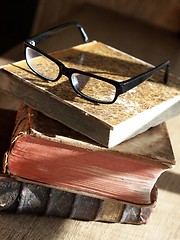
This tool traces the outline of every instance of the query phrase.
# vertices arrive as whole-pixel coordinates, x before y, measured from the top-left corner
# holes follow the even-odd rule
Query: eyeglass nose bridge
[[[64,75],[70,79],[71,79],[71,76],[73,72],[70,68],[68,68],[62,63],[59,64],[59,65],[61,73],[61,76]]]

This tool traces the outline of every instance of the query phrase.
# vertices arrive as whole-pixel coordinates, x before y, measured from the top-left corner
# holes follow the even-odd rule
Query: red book
[[[23,104],[19,110],[17,116],[16,124],[11,142],[11,146],[4,159],[4,171],[9,173],[13,177],[20,180],[52,187],[76,193],[81,193],[101,199],[117,199],[123,202],[129,202],[140,205],[148,205],[153,203],[155,199],[154,186],[159,176],[165,171],[171,168],[175,163],[173,152],[165,124],[150,129],[144,133],[133,138],[112,148],[106,148],[99,145],[88,138],[56,121],[45,116],[39,112]]]
[[[155,205],[145,207],[139,206],[135,206],[132,204],[125,204],[120,201],[112,199],[106,199],[104,200],[92,197],[61,190],[24,182],[14,180],[5,174],[0,174],[0,212],[16,213],[21,214],[36,214],[60,217],[61,218],[68,218],[80,220],[124,223],[135,224],[143,224],[147,223]],[[7,149],[9,148],[10,140],[14,126],[16,113],[15,111],[0,109],[0,162],[2,161],[2,157]],[[157,198],[157,189],[155,189],[155,201]]]

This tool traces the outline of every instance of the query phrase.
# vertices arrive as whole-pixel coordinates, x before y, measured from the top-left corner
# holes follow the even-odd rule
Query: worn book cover
[[[11,177],[27,182],[35,183],[75,193],[83,193],[84,195],[96,197],[100,199],[115,199],[134,204],[149,205],[154,202],[154,186],[158,178],[163,172],[172,167],[175,163],[173,152],[165,124],[150,129],[144,133],[133,138],[112,148],[103,147],[83,135],[48,117],[26,105],[22,104],[19,109],[15,127],[11,142],[11,145],[4,158],[4,172],[7,172]]]
[[[6,174],[0,174],[0,212],[23,214],[36,214],[66,218],[89,221],[97,221],[117,223],[139,224],[143,224],[147,223],[156,204],[147,207],[137,206],[129,204],[125,204],[120,201],[112,199],[108,199],[104,200],[60,190],[39,185],[17,181],[11,178]],[[0,162],[2,165],[2,157],[9,147],[12,134],[15,122],[16,111],[0,109]],[[155,187],[154,201],[157,202],[157,187]]]
[[[120,201],[112,199],[106,199],[104,200],[92,197],[60,190],[58,189],[45,187],[45,186],[17,181],[4,174],[0,174],[0,212],[4,212],[22,214],[35,214],[59,217],[62,218],[69,218],[78,220],[106,222],[117,223],[140,224],[145,224],[149,219],[153,211],[155,204],[152,206],[141,206],[123,203]],[[155,190],[155,197],[154,201],[156,202],[157,198],[157,187]]]
[[[161,71],[148,80],[129,91],[119,96],[115,103],[111,104],[94,104],[78,96],[73,90],[69,80],[64,75],[56,82],[46,82],[41,79],[29,69],[25,60],[1,67],[0,71],[0,75],[3,81],[0,81],[0,89],[20,99],[33,108],[77,131],[92,139],[106,147],[112,147],[140,133],[144,132],[151,127],[155,126],[180,113],[180,79],[170,74],[167,85],[163,83],[164,72]],[[92,42],[76,46],[70,49],[64,50],[51,55],[63,62],[65,66],[89,72],[118,81],[122,81],[147,71],[153,67],[149,64],[100,42]],[[41,64],[41,58],[38,58],[38,64]],[[53,73],[53,69],[48,69],[49,73]]]

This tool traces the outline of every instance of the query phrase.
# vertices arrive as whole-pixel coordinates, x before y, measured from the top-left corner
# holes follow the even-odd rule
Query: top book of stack
[[[155,126],[180,113],[180,79],[170,74],[168,82],[165,86],[163,82],[164,71],[161,71],[148,80],[129,91],[119,96],[115,103],[111,104],[95,104],[83,99],[76,94],[72,88],[68,79],[64,76],[60,78],[57,82],[46,82],[41,79],[28,68],[25,60],[1,67],[0,72],[1,79],[0,84],[0,89],[7,93],[17,97],[31,107],[83,134],[94,140],[105,147],[112,147],[147,130],[151,127]],[[152,68],[153,66],[145,62],[100,42],[92,41],[92,42],[79,45],[72,48],[51,54],[56,58],[63,62],[67,67],[74,68],[119,81],[124,80],[144,72]]]

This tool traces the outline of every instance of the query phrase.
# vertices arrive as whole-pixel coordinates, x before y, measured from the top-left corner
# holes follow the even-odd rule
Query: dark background
[[[24,0],[20,1],[8,0],[3,0],[5,1],[1,1],[0,8],[1,12],[0,17],[0,54],[2,54],[11,48],[15,45],[22,41],[29,36],[30,33],[37,4],[38,4],[38,0]]]

